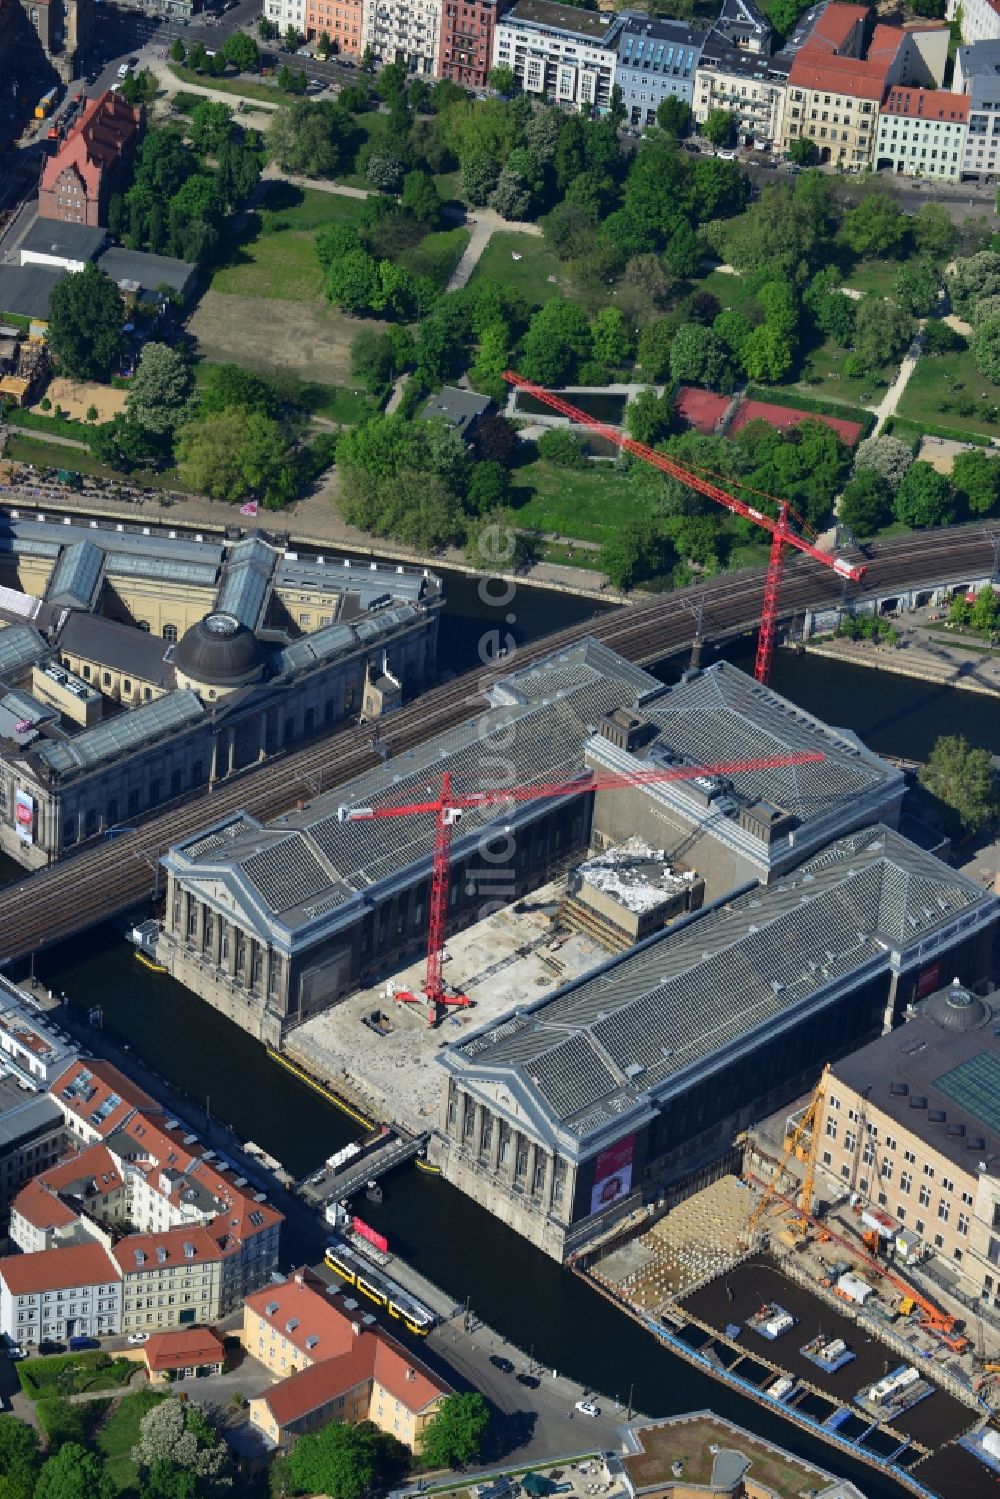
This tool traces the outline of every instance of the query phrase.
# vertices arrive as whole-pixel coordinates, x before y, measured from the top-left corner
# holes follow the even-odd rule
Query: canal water
[[[899,1487],[731,1392],[670,1354],[569,1272],[557,1266],[440,1179],[410,1168],[389,1180],[382,1205],[365,1204],[364,1215],[386,1234],[397,1251],[486,1321],[541,1361],[603,1392],[655,1415],[708,1406],[856,1482],[871,1499],[900,1495]],[[207,1110],[271,1152],[296,1176],[303,1176],[358,1132],[351,1121],[267,1057],[260,1046],[180,986],[139,966],[120,928],[104,927],[43,954],[36,961],[36,975],[81,1014],[98,1005],[107,1034],[126,1044],[193,1100],[187,1115],[197,1126]],[[920,758],[945,728],[996,750],[996,706],[973,694],[950,691],[841,664],[778,653],[773,682],[778,690],[830,722],[856,730],[874,749]],[[456,580],[443,633],[443,658],[454,670],[473,663],[479,635],[497,612],[481,603],[474,580]],[[516,633],[529,638],[593,613],[588,601],[520,589]],[[322,1244],[319,1222],[314,1236],[299,1226],[284,1242],[288,1261],[315,1257]],[[0,882],[21,873],[10,861],[0,861]],[[731,655],[740,666],[753,668],[746,646]],[[101,1036],[94,1034],[94,1051],[101,1052]]]

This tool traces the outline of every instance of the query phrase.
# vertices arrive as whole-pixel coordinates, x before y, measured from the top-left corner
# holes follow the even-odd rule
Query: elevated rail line
[[[132,834],[91,842],[72,855],[0,890],[0,960],[21,958],[123,912],[156,891],[158,859],[170,844],[242,809],[264,822],[382,762],[369,724],[351,726],[247,770],[234,778],[139,821]],[[692,645],[696,614],[702,639],[728,639],[755,628],[759,617],[762,569],[750,569],[705,580],[695,588],[665,595],[565,628],[519,649],[515,657],[487,671],[472,670],[429,691],[378,726],[381,752],[395,756],[481,711],[483,681],[591,635],[638,665],[651,666]],[[980,524],[889,539],[869,550],[865,587],[859,591],[805,559],[787,565],[782,596],[782,617],[787,620],[806,610],[836,606],[844,596],[863,598],[992,575],[995,564],[994,538]],[[692,592],[700,597],[698,611],[691,610]]]

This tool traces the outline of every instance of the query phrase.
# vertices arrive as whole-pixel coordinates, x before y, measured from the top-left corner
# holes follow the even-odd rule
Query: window
[[[904,1151],[904,1158],[907,1163],[915,1163],[915,1154],[910,1150],[908,1149]]]
[[[851,1131],[846,1131],[844,1141],[844,1147],[847,1152],[852,1153],[855,1151],[857,1142],[855,1134]]]
[[[835,1119],[827,1118],[825,1128],[826,1135],[831,1139],[835,1141],[837,1138],[837,1122]]]
[[[925,1162],[922,1168],[924,1176],[930,1179],[934,1179],[934,1168]]]
[[[964,1213],[960,1213],[957,1222],[957,1230],[960,1235],[967,1236],[969,1228],[969,1219],[968,1215]]]
[[[973,1203],[973,1195],[967,1191],[963,1191],[961,1197],[962,1203],[970,1207]]]
[[[950,1206],[947,1200],[943,1198],[939,1200],[937,1215],[940,1220],[945,1223],[949,1222]]]
[[[912,1176],[910,1172],[902,1171],[900,1177],[900,1191],[907,1194],[910,1192],[912,1184]]]
[[[928,1186],[922,1185],[919,1192],[919,1202],[922,1207],[926,1207],[930,1205],[930,1191]]]
[[[943,1190],[950,1193],[954,1191],[954,1182],[946,1177],[942,1179],[941,1185]]]

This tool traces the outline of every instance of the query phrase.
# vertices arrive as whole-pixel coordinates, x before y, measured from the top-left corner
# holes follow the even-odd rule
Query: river
[[[899,1487],[732,1393],[671,1355],[568,1272],[560,1268],[441,1180],[410,1169],[389,1180],[383,1205],[365,1205],[365,1213],[400,1253],[488,1322],[544,1362],[609,1395],[626,1399],[631,1386],[635,1404],[653,1415],[709,1406],[856,1482],[871,1499],[900,1495]],[[260,1046],[175,982],[141,969],[119,931],[108,926],[70,941],[38,958],[37,975],[78,1010],[100,1005],[106,1027],[195,1101],[188,1113],[196,1125],[205,1107],[276,1156],[294,1175],[303,1175],[357,1133],[349,1120],[267,1058]],[[798,704],[835,724],[852,728],[876,750],[912,757],[923,757],[943,727],[996,749],[996,706],[979,697],[823,660],[778,653],[773,684]],[[473,663],[480,633],[497,614],[479,600],[475,580],[454,579],[442,631],[442,664],[454,670]],[[589,615],[594,606],[571,596],[522,589],[508,612],[519,611],[515,631],[527,639]],[[288,1261],[317,1255],[322,1238],[318,1222],[315,1237],[297,1230],[284,1241]],[[729,657],[749,671],[753,668],[748,644],[736,646]],[[0,867],[0,882],[21,872],[7,860]]]

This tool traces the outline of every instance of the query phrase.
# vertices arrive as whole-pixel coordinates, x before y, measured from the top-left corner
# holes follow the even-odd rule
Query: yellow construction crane
[[[811,1133],[805,1157],[805,1169],[799,1202],[801,1217],[796,1223],[803,1232],[808,1226],[814,1188],[817,1152],[821,1129],[829,1069],[825,1066],[820,1080],[800,1119],[786,1139],[785,1149],[780,1163],[748,1221],[746,1232],[747,1241],[751,1240],[769,1206],[780,1195],[779,1186],[792,1155],[796,1153],[807,1132]]]

